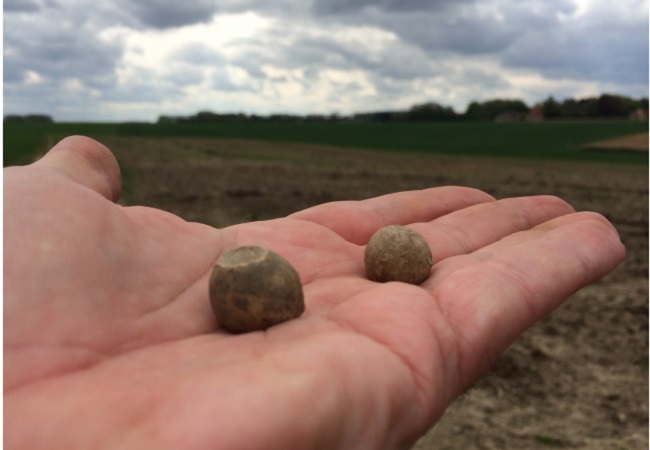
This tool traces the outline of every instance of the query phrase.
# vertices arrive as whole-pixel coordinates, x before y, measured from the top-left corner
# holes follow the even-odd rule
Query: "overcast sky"
[[[160,114],[189,115],[201,110],[266,114],[280,112],[329,114],[405,108],[432,100],[464,112],[470,101],[497,98],[521,98],[530,105],[551,95],[558,99],[598,95],[607,92],[639,97],[648,96],[648,0],[157,0],[4,0],[4,114],[46,113],[61,121],[93,121],[156,120]]]

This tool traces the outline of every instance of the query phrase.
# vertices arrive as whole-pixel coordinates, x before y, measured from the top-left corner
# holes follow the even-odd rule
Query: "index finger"
[[[366,244],[372,235],[381,228],[387,225],[403,225],[421,222],[428,222],[457,210],[481,203],[495,201],[493,197],[477,189],[453,186],[413,191],[408,191],[391,194],[360,201],[341,201],[320,205],[301,211],[290,216],[295,219],[304,220],[319,224],[333,231],[351,243],[362,245]]]

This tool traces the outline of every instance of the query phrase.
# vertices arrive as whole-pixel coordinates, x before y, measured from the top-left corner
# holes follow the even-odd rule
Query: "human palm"
[[[117,206],[120,173],[111,154],[98,143],[80,137],[64,140],[35,165],[4,170],[4,427],[6,448],[131,448],[182,449],[397,448],[409,445],[441,415],[448,404],[474,381],[520,333],[579,288],[611,271],[624,257],[624,249],[611,225],[598,214],[574,212],[565,202],[549,196],[495,200],[480,191],[451,187],[400,193],[359,202],[340,202],[321,205],[282,219],[244,224],[220,230],[184,220],[154,208]],[[301,275],[307,309],[301,318],[258,332],[234,336],[220,329],[208,303],[208,279],[214,262],[224,252],[244,244],[264,245],[288,259]],[[363,248],[374,231],[387,224],[407,224],[426,237],[434,256],[433,274],[421,286],[371,282],[364,277]]]

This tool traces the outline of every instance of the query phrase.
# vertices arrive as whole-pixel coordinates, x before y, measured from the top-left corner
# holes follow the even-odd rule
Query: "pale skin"
[[[407,448],[439,418],[449,404],[483,374],[516,337],[582,287],[606,275],[622,261],[626,252],[612,224],[596,213],[576,212],[559,198],[543,196],[498,200],[471,188],[449,187],[398,193],[359,202],[338,202],[321,205],[277,220],[245,224],[222,229],[187,222],[167,212],[144,207],[118,205],[121,172],[109,149],[85,137],[66,138],[34,165],[4,169],[4,444],[7,449],[47,448],[52,449],[386,449]],[[264,245],[288,259],[299,272],[305,291],[306,312],[299,318],[260,332],[232,335],[220,329],[208,302],[208,277],[217,257],[239,245]],[[374,231],[387,224],[408,225],[426,237],[435,259],[431,275],[421,286],[371,282],[364,277],[363,248]]]

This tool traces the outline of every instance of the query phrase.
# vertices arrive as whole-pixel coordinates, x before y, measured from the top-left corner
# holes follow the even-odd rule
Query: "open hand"
[[[371,449],[408,447],[438,419],[452,400],[479,378],[518,335],[580,288],[610,272],[626,253],[615,230],[602,216],[588,212],[576,213],[563,200],[544,196],[499,200],[470,188],[448,187],[394,194],[367,200],[324,204],[281,219],[239,225],[220,230],[186,221],[160,210],[116,205],[120,190],[120,171],[112,154],[100,144],[84,137],[66,138],[35,164],[4,170],[4,441],[6,448],[87,449],[91,448],[222,449]],[[306,310],[302,317],[263,331],[235,336],[220,329],[208,302],[208,278],[217,257],[239,245],[264,245],[289,260],[299,273],[304,287]],[[435,259],[431,276],[420,286],[395,283],[378,284],[364,278],[363,249],[373,232],[387,224],[408,225],[426,237]]]

